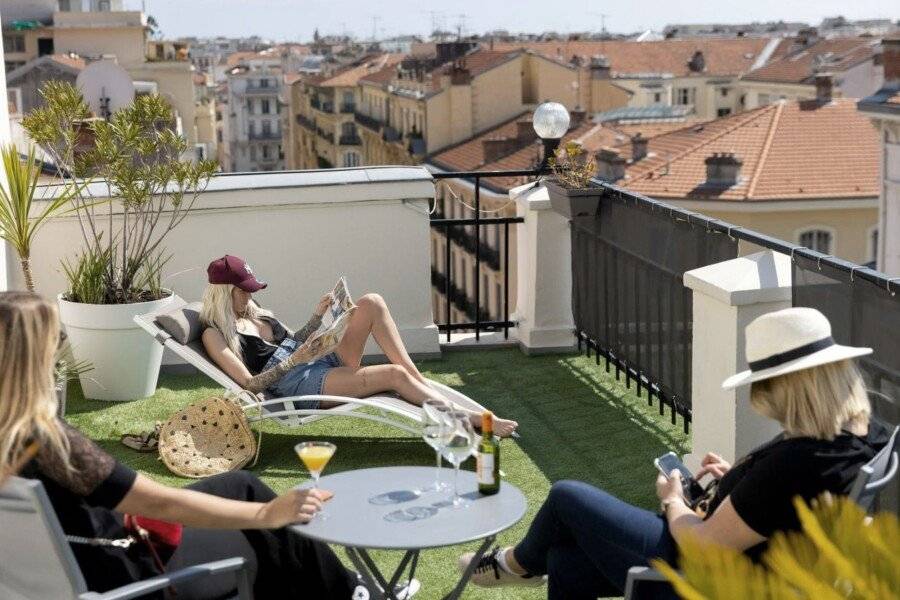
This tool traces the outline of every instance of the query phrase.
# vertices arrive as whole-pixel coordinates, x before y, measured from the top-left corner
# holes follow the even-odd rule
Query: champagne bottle
[[[493,414],[489,411],[485,411],[482,415],[482,438],[478,447],[476,468],[479,493],[486,495],[490,495],[498,493],[500,489],[500,450],[498,441],[493,437]]]

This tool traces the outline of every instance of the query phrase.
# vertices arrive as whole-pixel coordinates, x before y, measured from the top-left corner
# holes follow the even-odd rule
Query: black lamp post
[[[569,112],[562,104],[554,102],[545,102],[538,106],[534,113],[533,120],[533,128],[542,141],[544,151],[540,169],[545,172],[549,167],[549,159],[558,147],[562,138],[568,130],[570,123],[570,117]]]

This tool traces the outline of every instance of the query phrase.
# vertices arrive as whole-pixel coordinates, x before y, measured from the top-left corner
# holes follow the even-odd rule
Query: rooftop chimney
[[[587,113],[584,109],[579,106],[577,106],[570,111],[570,129],[573,129],[579,126],[584,122],[587,117]]]
[[[517,150],[521,147],[521,143],[515,138],[495,138],[491,139],[486,139],[482,140],[484,159],[484,163],[490,163]]]
[[[834,74],[830,72],[820,72],[815,74],[816,101],[821,104],[827,104],[832,102],[834,82]]]
[[[703,72],[705,69],[705,58],[703,52],[700,50],[696,50],[688,63],[688,66],[691,71],[697,73]]]
[[[537,139],[537,134],[534,129],[533,124],[531,120],[521,120],[516,122],[517,130],[516,138],[521,143],[529,143]]]
[[[590,61],[590,71],[592,79],[609,79],[611,76],[611,65],[609,59],[603,55],[594,55]]]
[[[649,139],[642,136],[639,131],[636,135],[631,138],[632,150],[632,162],[637,162],[647,156]]]
[[[891,38],[886,38],[882,40],[882,62],[884,70],[884,86],[900,86],[900,37],[895,37]]]
[[[707,171],[706,184],[711,186],[722,187],[729,187],[738,184],[742,162],[733,152],[727,153],[715,153],[708,157],[705,161]]]
[[[819,40],[819,36],[817,28],[813,27],[808,27],[799,30],[795,41],[800,45],[807,47],[813,45]]]
[[[624,178],[626,162],[625,158],[621,156],[617,150],[610,148],[603,148],[595,154],[595,160],[597,167],[597,177],[602,180],[611,183]]]

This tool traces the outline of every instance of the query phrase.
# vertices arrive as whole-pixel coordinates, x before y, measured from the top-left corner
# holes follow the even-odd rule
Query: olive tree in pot
[[[76,360],[90,360],[94,367],[91,377],[80,377],[85,397],[104,400],[131,400],[154,394],[162,355],[162,347],[146,336],[132,320],[135,316],[165,309],[172,301],[172,293],[162,287],[162,270],[168,259],[162,241],[184,220],[216,169],[215,162],[182,160],[188,144],[174,129],[174,117],[170,105],[158,95],[138,96],[132,104],[115,112],[108,120],[93,118],[82,96],[71,84],[51,80],[40,90],[46,104],[27,115],[22,123],[33,140],[52,156],[62,176],[90,182],[76,187],[71,200],[82,234],[82,247],[77,256],[62,260],[69,289],[59,295],[60,317],[71,342]]]
[[[569,219],[580,216],[595,215],[600,194],[598,189],[589,187],[589,182],[595,174],[596,164],[578,142],[568,141],[556,150],[553,156],[548,159],[548,164],[553,173],[553,177],[543,181],[547,188],[552,208],[558,213]]]
[[[26,290],[35,292],[35,284],[31,267],[31,252],[34,241],[42,226],[55,216],[71,211],[71,199],[75,192],[77,183],[65,184],[51,199],[35,198],[41,173],[37,163],[34,147],[29,147],[27,154],[21,155],[15,143],[0,148],[0,160],[2,164],[4,177],[0,184],[0,240],[6,241],[17,254]],[[69,380],[76,378],[91,370],[90,362],[74,360],[68,343],[63,343],[58,347],[55,373],[57,390],[58,412],[62,417],[65,413],[67,384]]]

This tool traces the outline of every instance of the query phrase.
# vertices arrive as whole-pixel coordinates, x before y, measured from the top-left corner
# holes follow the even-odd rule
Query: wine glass
[[[471,503],[461,497],[458,490],[459,467],[472,453],[477,439],[469,413],[451,410],[447,415],[450,422],[450,431],[441,450],[443,457],[455,467],[454,484],[454,492],[452,502],[452,508],[456,509],[469,507]]]
[[[423,492],[437,491],[437,492],[449,490],[449,485],[441,480],[442,467],[441,450],[452,430],[449,418],[450,407],[443,399],[427,399],[423,402],[422,421],[422,439],[436,451],[436,470],[434,483],[422,489]]]
[[[336,446],[329,442],[309,441],[300,443],[295,446],[295,451],[310,473],[314,481],[312,489],[318,490],[318,484],[321,473],[329,462],[336,450]],[[324,508],[318,512],[318,518],[321,520],[328,518]]]

